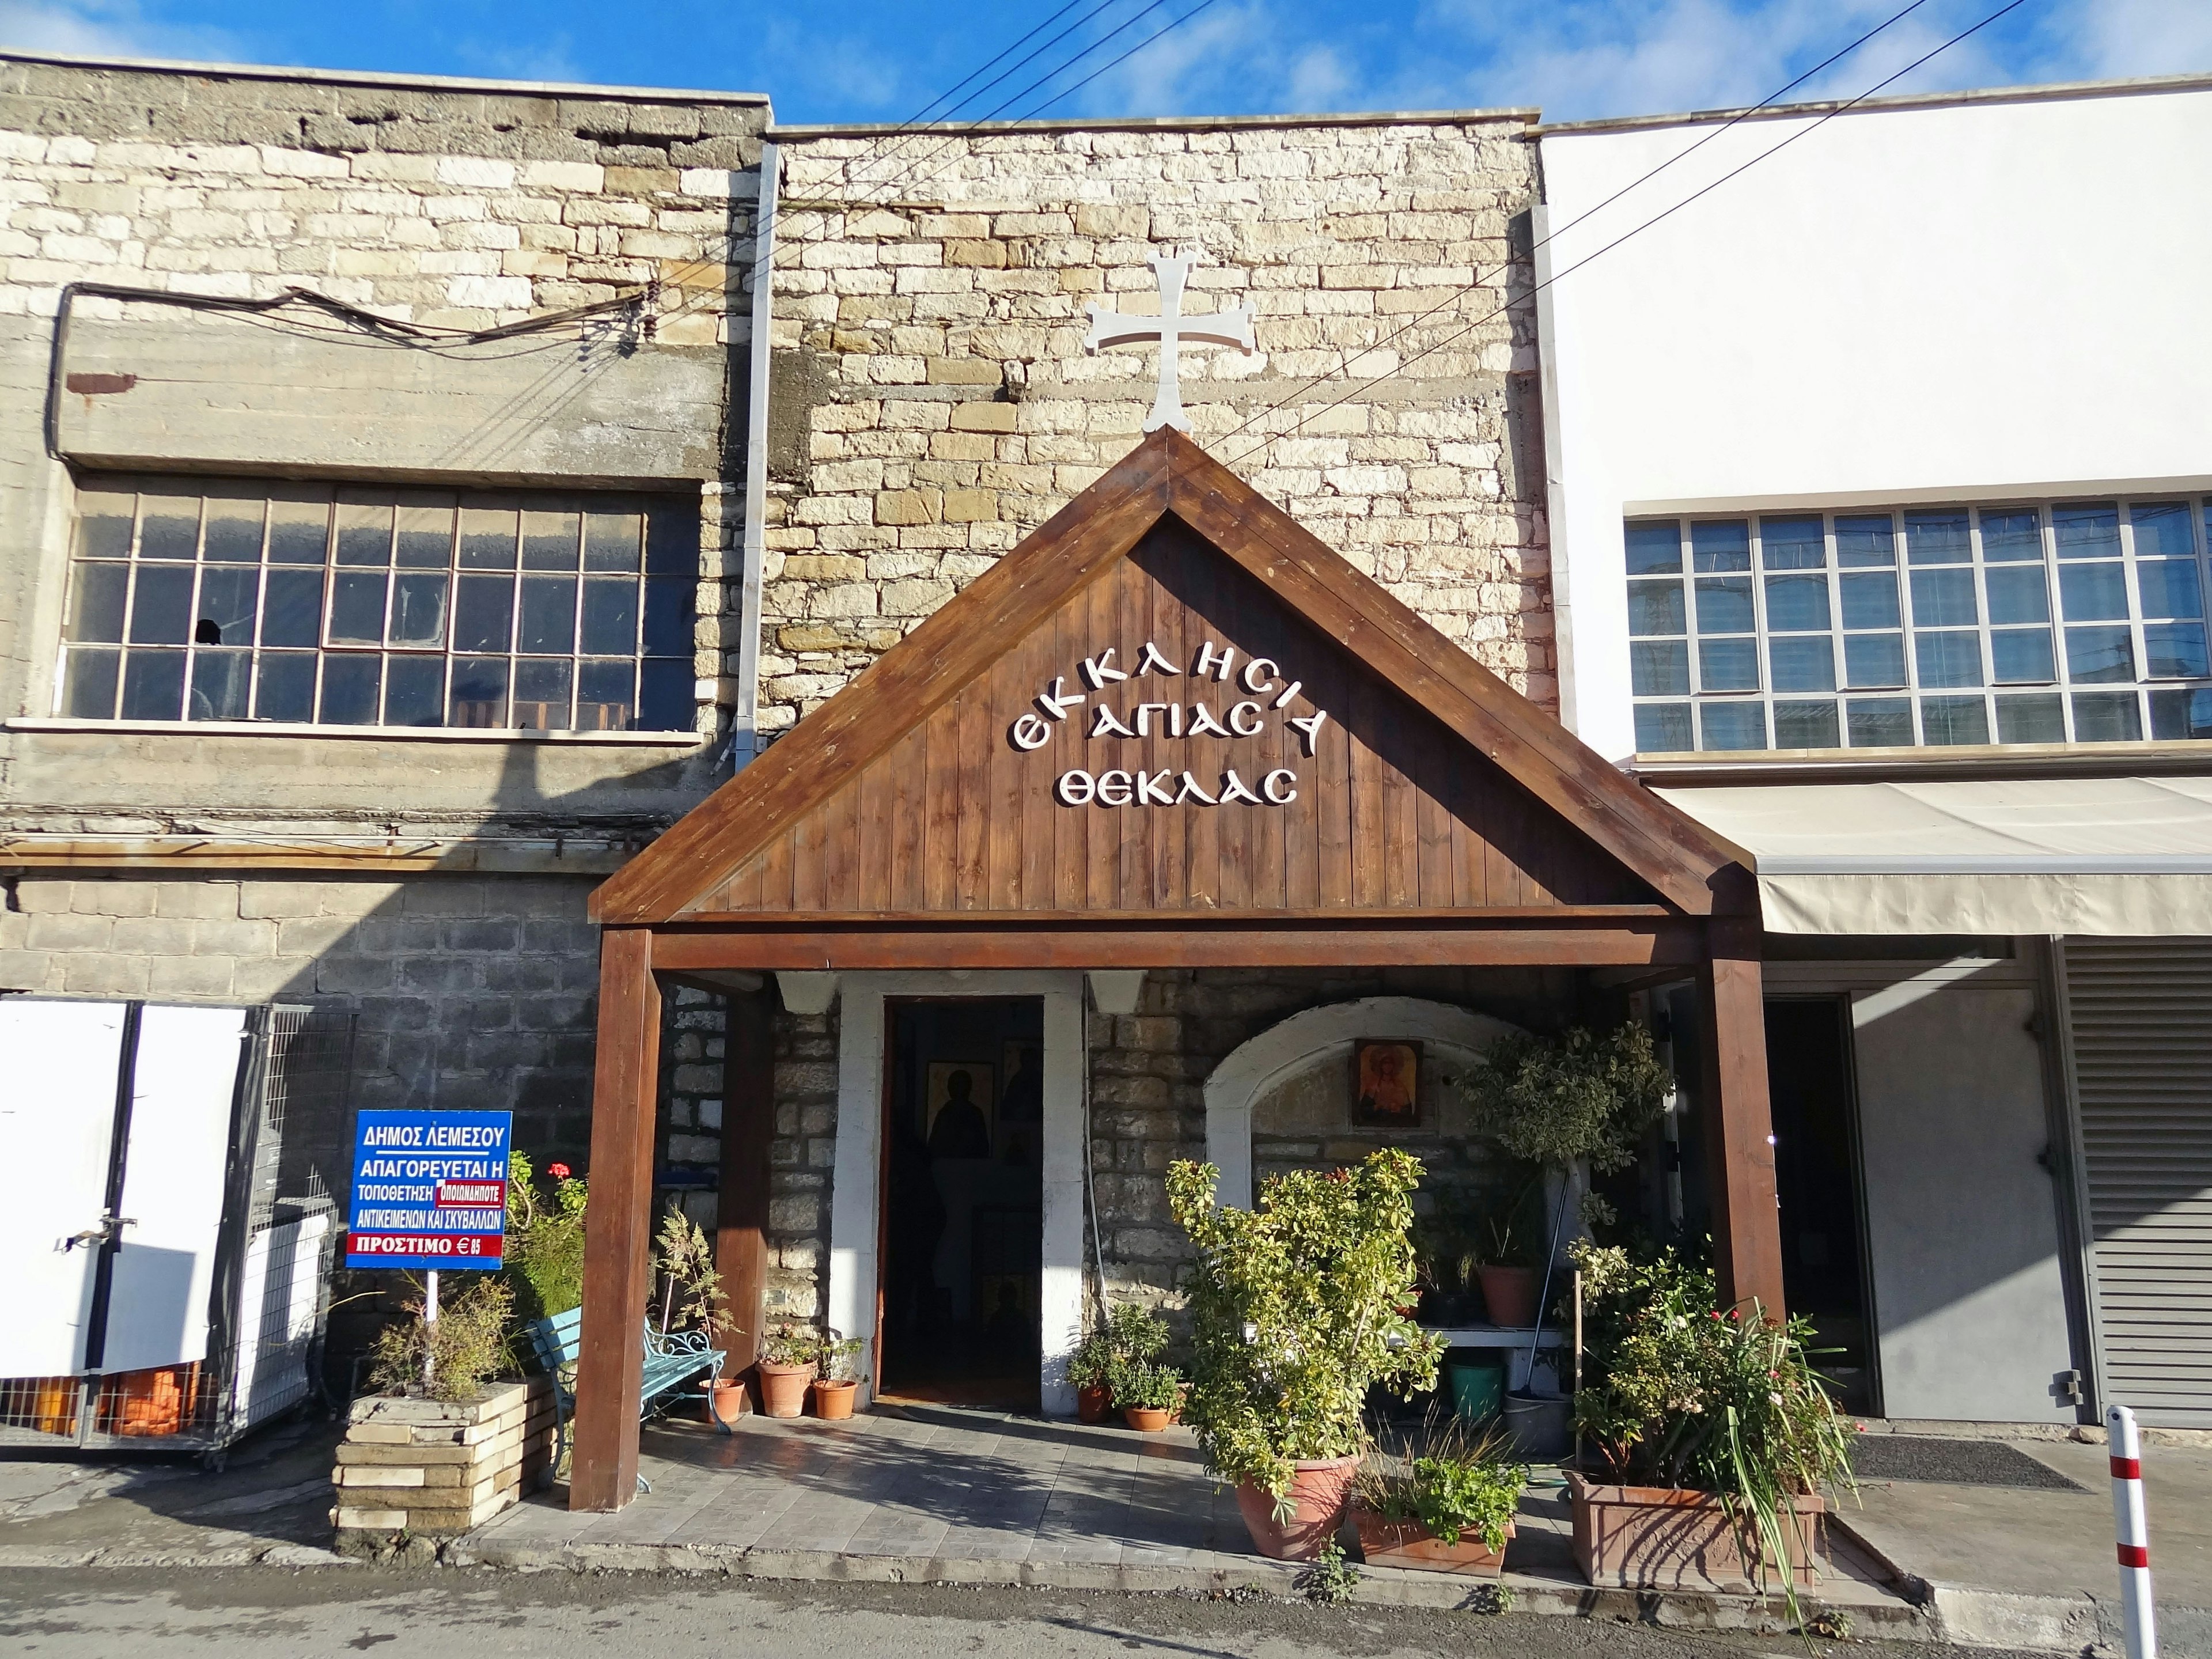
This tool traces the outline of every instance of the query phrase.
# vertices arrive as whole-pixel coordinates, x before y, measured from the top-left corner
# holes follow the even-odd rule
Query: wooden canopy
[[[694,977],[775,970],[1531,964],[1680,967],[1706,988],[1705,1123],[1723,1285],[1781,1309],[1754,894],[1747,855],[1640,787],[1181,434],[1157,433],[605,883],[592,902],[604,936],[583,1366],[573,1504],[599,1509],[626,1503],[635,1462],[635,1398],[653,1154],[660,974]],[[725,1169],[723,1273],[742,1292],[750,1269],[732,1246],[731,1176]],[[734,1079],[725,1121],[767,1121],[768,1102],[743,1103]]]

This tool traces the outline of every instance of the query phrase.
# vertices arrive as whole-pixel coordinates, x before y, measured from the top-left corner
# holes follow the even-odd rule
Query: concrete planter
[[[1447,1546],[1419,1519],[1393,1520],[1355,1501],[1349,1509],[1366,1562],[1372,1565],[1489,1577],[1500,1576],[1504,1564],[1504,1549],[1492,1550],[1478,1534],[1463,1532],[1458,1543]],[[1513,1537],[1516,1529],[1509,1522],[1505,1536]]]
[[[1746,1590],[1754,1588],[1755,1574],[1746,1559],[1737,1530],[1717,1496],[1692,1491],[1595,1485],[1571,1472],[1568,1476],[1573,1524],[1573,1552],[1577,1565],[1592,1585],[1638,1589]],[[1825,1548],[1825,1501],[1816,1495],[1795,1498],[1780,1518],[1796,1583],[1806,1588],[1816,1583]],[[1779,1577],[1771,1566],[1766,1575],[1771,1584]]]
[[[333,1480],[338,1496],[331,1515],[341,1553],[373,1554],[398,1533],[434,1539],[461,1535],[517,1501],[523,1489],[549,1467],[556,1448],[556,1430],[550,1383],[542,1376],[524,1382],[493,1385],[472,1402],[451,1402],[388,1396],[366,1396],[352,1402],[348,1431],[338,1447]]]

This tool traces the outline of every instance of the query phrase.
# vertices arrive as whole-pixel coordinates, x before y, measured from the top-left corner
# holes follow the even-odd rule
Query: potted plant
[[[1129,1429],[1146,1433],[1164,1431],[1178,1414],[1183,1401],[1181,1375],[1174,1367],[1139,1360],[1122,1362],[1111,1373],[1110,1389],[1114,1405],[1120,1409]]]
[[[1612,1480],[1603,1485],[1570,1474],[1576,1559],[1591,1583],[1640,1587],[1765,1586],[1769,1571],[1778,1571],[1794,1614],[1796,1589],[1817,1577],[1826,1486],[1850,1488],[1852,1425],[1837,1409],[1807,1356],[1808,1322],[1770,1322],[1756,1302],[1721,1308],[1711,1272],[1667,1252],[1639,1263],[1622,1249],[1579,1243],[1572,1255],[1583,1276],[1586,1384],[1574,1397],[1576,1426],[1595,1446]]]
[[[730,1306],[714,1262],[713,1245],[701,1227],[673,1203],[665,1212],[656,1242],[653,1267],[661,1285],[660,1330],[664,1335],[677,1330],[705,1332],[709,1346],[726,1352],[731,1338],[743,1333],[730,1316]],[[746,1412],[744,1383],[736,1376],[719,1376],[702,1382],[710,1422],[723,1425]]]
[[[1395,1457],[1372,1452],[1358,1470],[1351,1512],[1367,1563],[1477,1576],[1496,1576],[1502,1571],[1505,1543],[1514,1534],[1518,1502],[1528,1477],[1527,1466],[1504,1456],[1502,1442],[1493,1431],[1474,1439],[1457,1419],[1452,1419],[1417,1453],[1401,1449]]]
[[[1193,1382],[1182,1411],[1215,1476],[1235,1486],[1241,1511],[1256,1548],[1273,1559],[1311,1559],[1340,1525],[1351,1481],[1368,1443],[1362,1409],[1370,1388],[1381,1384],[1402,1395],[1433,1386],[1442,1346],[1407,1316],[1415,1304],[1410,1195],[1423,1172],[1419,1161],[1401,1149],[1385,1148],[1350,1170],[1293,1172],[1268,1178],[1251,1211],[1217,1206],[1215,1168],[1181,1160],[1171,1166],[1166,1181],[1170,1208],[1197,1249],[1186,1284],[1194,1337]]]
[[[858,1362],[863,1346],[860,1339],[843,1339],[834,1328],[826,1328],[817,1347],[818,1376],[811,1385],[816,1414],[825,1420],[842,1420],[853,1417],[858,1387]]]
[[[759,1376],[763,1410],[771,1418],[799,1418],[804,1412],[809,1384],[815,1375],[822,1341],[812,1326],[786,1321],[770,1328],[764,1335],[756,1369]]]
[[[1124,1302],[1109,1304],[1102,1321],[1083,1340],[1069,1360],[1067,1376],[1077,1390],[1079,1419],[1085,1423],[1102,1423],[1116,1401],[1110,1381],[1116,1366],[1142,1364],[1155,1360],[1166,1346],[1169,1333],[1165,1322],[1138,1304]]]

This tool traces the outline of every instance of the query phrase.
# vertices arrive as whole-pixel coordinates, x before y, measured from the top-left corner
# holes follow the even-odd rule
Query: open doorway
[[[902,1001],[888,1006],[878,1395],[1000,1409],[1034,1410],[1039,1405],[1042,1207],[1042,999],[1016,998]]]

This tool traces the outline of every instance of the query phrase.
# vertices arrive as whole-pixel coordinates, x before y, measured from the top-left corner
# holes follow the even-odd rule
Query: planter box
[[[1393,1521],[1357,1502],[1349,1510],[1366,1562],[1371,1565],[1489,1577],[1500,1576],[1504,1565],[1504,1550],[1492,1550],[1479,1534],[1463,1533],[1457,1545],[1446,1545],[1419,1520]],[[1509,1540],[1516,1530],[1510,1522],[1506,1530]]]
[[[1592,1585],[1640,1589],[1751,1590],[1756,1588],[1754,1574],[1744,1557],[1735,1528],[1717,1496],[1697,1492],[1592,1484],[1571,1471],[1568,1476],[1573,1523],[1573,1552],[1577,1565]],[[1817,1495],[1796,1498],[1780,1517],[1796,1583],[1803,1588],[1815,1583],[1825,1552],[1825,1501]],[[1778,1584],[1779,1567],[1771,1565],[1766,1575],[1769,1586]]]
[[[353,1401],[333,1475],[337,1500],[331,1512],[339,1553],[373,1554],[398,1534],[435,1538],[461,1535],[517,1501],[525,1488],[549,1468],[556,1449],[556,1429],[550,1384],[543,1376],[489,1388],[477,1401],[459,1403],[389,1396],[367,1396]]]

